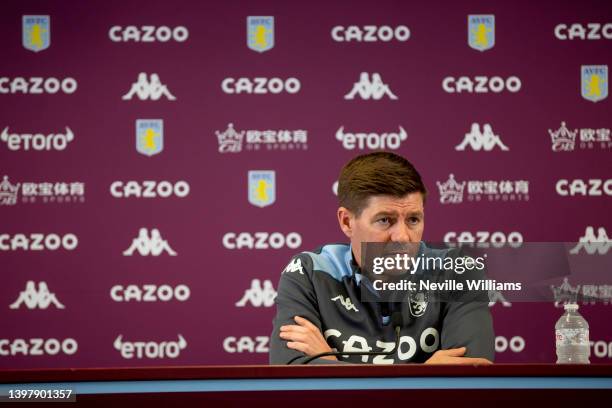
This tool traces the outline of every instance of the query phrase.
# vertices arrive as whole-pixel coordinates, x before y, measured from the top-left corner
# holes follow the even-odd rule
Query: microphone
[[[400,341],[400,332],[403,321],[402,315],[400,311],[394,311],[391,316],[391,324],[395,331],[396,337],[394,348],[390,351],[386,352],[366,352],[350,351],[346,352],[340,351],[333,351],[321,353],[311,356],[304,360],[301,364],[307,364],[313,360],[321,357],[330,356],[334,356],[338,357],[344,355],[375,356],[379,355],[384,356],[389,356],[394,354],[398,350]],[[297,356],[286,364],[290,364],[294,361],[303,356]]]

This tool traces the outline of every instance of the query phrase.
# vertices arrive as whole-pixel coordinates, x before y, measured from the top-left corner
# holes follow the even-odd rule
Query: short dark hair
[[[339,205],[348,209],[358,217],[367,205],[369,197],[375,195],[388,195],[396,197],[403,197],[407,194],[415,192],[421,192],[425,203],[427,191],[419,173],[411,163],[402,156],[389,152],[375,152],[357,156],[345,165],[341,170],[338,182],[338,191]]]

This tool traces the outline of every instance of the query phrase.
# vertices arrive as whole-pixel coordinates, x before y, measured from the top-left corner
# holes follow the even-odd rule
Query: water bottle
[[[569,303],[564,305],[565,312],[560,318],[555,325],[556,341],[557,364],[589,364],[590,349],[589,342],[589,327],[587,322],[577,311],[579,307],[574,303]]]

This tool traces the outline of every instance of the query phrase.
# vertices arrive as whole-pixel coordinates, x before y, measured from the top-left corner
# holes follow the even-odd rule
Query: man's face
[[[404,243],[420,243],[424,228],[424,212],[423,197],[420,192],[413,192],[400,198],[384,195],[378,195],[370,197],[366,206],[358,217],[344,207],[338,208],[338,217],[341,229],[350,239],[352,249],[358,264],[361,266],[361,242]]]

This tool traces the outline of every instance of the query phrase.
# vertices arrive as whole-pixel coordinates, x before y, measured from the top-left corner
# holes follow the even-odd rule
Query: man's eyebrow
[[[397,212],[395,211],[381,211],[377,213],[372,217],[387,216],[397,216]]]

